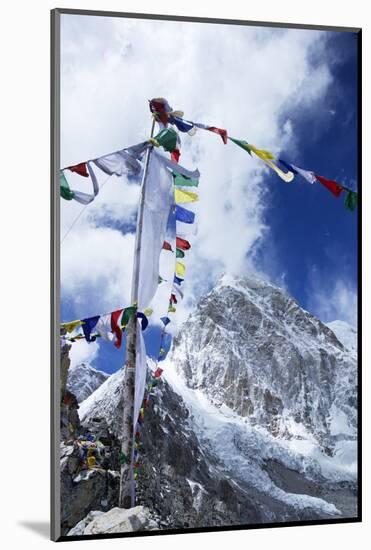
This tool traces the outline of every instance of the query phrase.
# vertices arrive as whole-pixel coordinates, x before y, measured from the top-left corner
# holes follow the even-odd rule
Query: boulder
[[[151,519],[149,510],[141,505],[130,509],[124,509],[116,507],[105,513],[98,513],[92,512],[86,518],[93,518],[86,525],[83,532],[84,535],[109,534],[114,533],[124,533],[138,531],[145,531],[158,529],[157,524]],[[76,531],[78,526],[74,527]],[[69,534],[73,534],[71,531]]]

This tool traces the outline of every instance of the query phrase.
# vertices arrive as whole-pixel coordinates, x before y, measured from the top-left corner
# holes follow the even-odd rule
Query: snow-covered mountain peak
[[[108,374],[93,367],[90,364],[82,362],[82,363],[77,364],[70,367],[68,375],[67,384],[68,389],[76,396],[78,402],[82,402],[106,381],[109,376]]]
[[[356,363],[354,354],[347,350],[331,329],[314,316],[301,308],[297,301],[284,290],[254,276],[240,277],[224,275],[211,292],[200,301],[198,306],[176,336],[169,359],[190,388],[200,390],[217,406],[226,405],[238,414],[247,417],[252,422],[266,427],[272,434],[288,437],[294,436],[293,421],[304,426],[306,430],[313,434],[324,447],[331,446],[331,428],[330,409],[335,402],[337,410],[344,410],[351,425],[355,424],[356,413],[353,407],[356,397]]]
[[[336,320],[326,324],[335,334],[338,339],[344,346],[346,348],[352,351],[357,352],[357,330],[347,322],[339,320]]]

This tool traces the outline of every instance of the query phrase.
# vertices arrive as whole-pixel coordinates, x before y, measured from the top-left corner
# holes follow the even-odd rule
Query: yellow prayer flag
[[[176,262],[176,275],[180,277],[183,277],[185,273],[185,266],[184,264],[180,262]]]
[[[189,191],[185,191],[181,189],[175,188],[174,192],[175,196],[175,201],[177,204],[182,203],[198,201],[198,195],[195,193]]]
[[[146,317],[148,317],[152,315],[153,311],[153,309],[151,308],[146,308],[143,312]]]
[[[272,160],[275,158],[273,154],[268,151],[263,149],[259,149],[254,146],[250,144],[249,145],[250,150],[254,152],[257,156],[263,160]]]
[[[66,329],[67,333],[69,333],[73,332],[76,328],[82,325],[84,323],[80,320],[77,320],[69,322],[63,323],[60,326]]]
[[[280,178],[286,182],[291,182],[294,178],[294,173],[289,171],[285,172],[278,167],[272,160],[275,158],[273,154],[266,150],[261,150],[250,144],[249,145],[249,149],[253,152],[266,164],[273,170],[275,171]]]
[[[172,306],[171,305],[168,309],[168,312],[176,312],[176,308],[175,308]]]

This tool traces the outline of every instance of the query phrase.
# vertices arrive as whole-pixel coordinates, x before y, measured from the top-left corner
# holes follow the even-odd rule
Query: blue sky
[[[351,187],[357,186],[356,69],[357,43],[355,35],[348,33],[275,30],[219,26],[221,41],[215,45],[213,26],[152,22],[159,39],[155,47],[149,37],[147,22],[113,21],[90,17],[64,16],[62,31],[62,167],[142,141],[148,131],[148,115],[142,106],[150,96],[165,95],[174,107],[184,109],[188,118],[227,128],[231,135],[272,150],[285,160]],[[343,205],[343,196],[335,198],[319,184],[311,185],[298,176],[288,185],[232,143],[225,147],[218,136],[201,131],[194,137],[182,136],[182,161],[187,168],[200,167],[200,202],[194,206],[199,224],[197,235],[192,236],[185,285],[186,298],[176,313],[180,324],[193,309],[201,295],[210,289],[222,272],[243,273],[254,271],[285,287],[303,307],[326,321],[340,318],[355,324],[357,272],[356,213],[350,213]],[[62,245],[62,320],[69,320],[114,310],[129,303],[134,221],[138,195],[136,185],[115,180],[107,183],[99,198],[81,219]],[[85,360],[108,372],[113,372],[124,363],[124,351],[100,341],[99,346],[75,343],[72,355],[74,362]],[[160,332],[154,315],[154,323],[145,334],[148,355],[157,355]],[[65,202],[62,206],[62,236],[80,210],[79,205]],[[178,38],[179,56],[171,66],[165,45],[173,37]],[[154,70],[148,51],[158,60],[167,59],[161,74]],[[157,319],[166,305],[158,302]],[[250,53],[241,66],[241,52]],[[136,82],[129,80],[135,65]],[[174,71],[183,76],[175,82]],[[191,82],[201,82],[199,88]],[[119,91],[125,89],[125,97]]]
[[[312,299],[313,285],[321,285],[326,293],[341,274],[351,289],[357,287],[357,213],[348,211],[343,207],[344,195],[336,198],[321,185],[311,185],[298,176],[292,184],[284,185],[273,175],[264,182],[269,191],[269,205],[265,213],[270,229],[269,242],[265,242],[260,250],[262,266],[273,247],[285,274],[284,281],[289,291],[303,307],[322,317],[319,304],[313,305]],[[319,109],[301,116],[300,109],[295,109],[292,116],[295,117],[297,140],[296,147],[286,148],[281,154],[282,158],[304,168],[339,182],[353,189],[357,189],[357,39],[354,33],[334,33],[328,42],[328,56],[331,72],[334,79]],[[355,315],[350,312],[350,319],[354,319]]]

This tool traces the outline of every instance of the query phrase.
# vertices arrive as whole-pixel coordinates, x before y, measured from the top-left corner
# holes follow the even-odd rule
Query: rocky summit
[[[302,308],[287,292],[257,277],[235,277],[224,275],[208,295],[204,297],[174,338],[171,352],[163,363],[164,373],[157,387],[153,388],[141,433],[140,465],[137,483],[137,504],[145,507],[152,523],[162,529],[240,525],[356,516],[357,382],[356,330],[343,322],[325,324]],[[123,369],[105,381],[80,404],[79,413],[83,431],[101,423],[114,439],[120,436],[123,404],[122,395]],[[81,491],[82,513],[70,512],[64,529],[71,529],[91,511],[104,511],[117,505],[114,465],[110,465],[111,491],[104,507],[97,507],[99,500],[95,494],[90,510]],[[74,498],[78,499],[80,478],[74,471]],[[149,359],[149,370],[155,367]]]
[[[76,397],[78,402],[82,402],[94,392],[102,383],[106,381],[109,375],[101,371],[94,368],[90,365],[86,363],[78,363],[78,364],[71,366],[68,373],[67,384],[67,389],[73,393]]]

